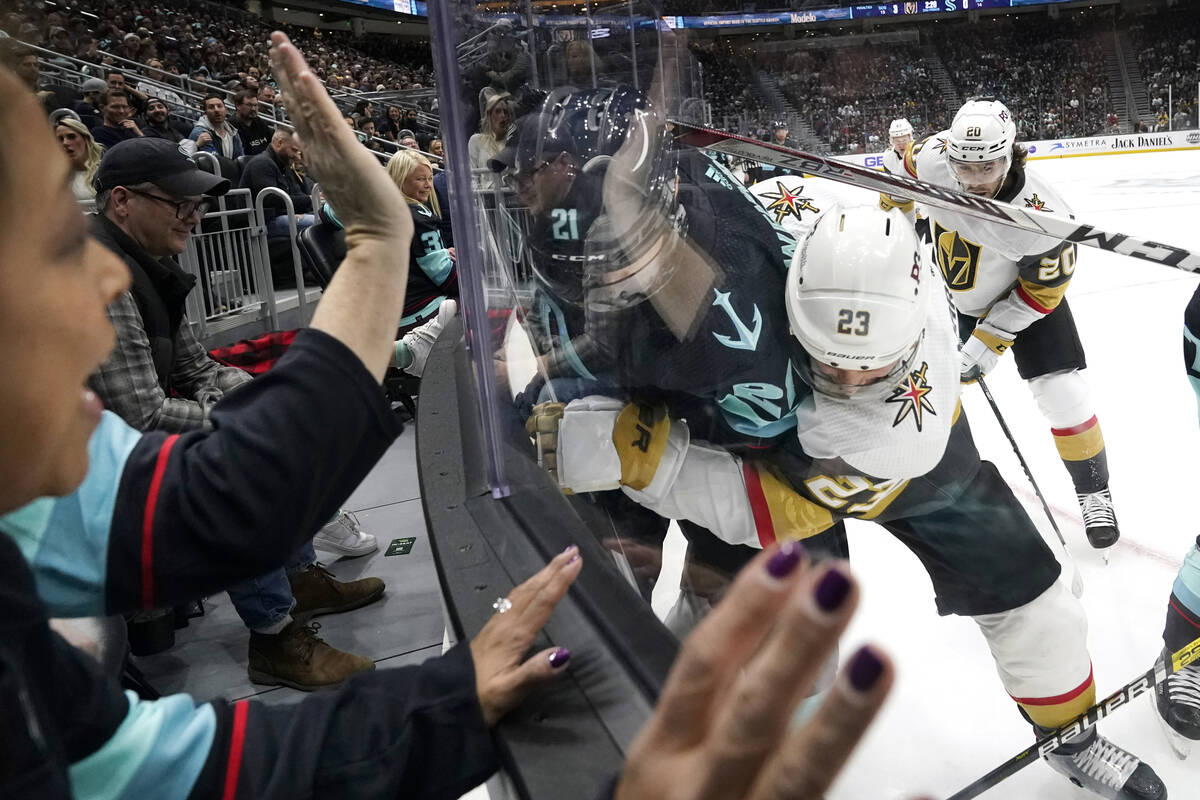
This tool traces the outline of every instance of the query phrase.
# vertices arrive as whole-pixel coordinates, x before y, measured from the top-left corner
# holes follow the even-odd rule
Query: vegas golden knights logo
[[[969,291],[975,286],[981,249],[979,244],[963,238],[955,231],[947,230],[935,221],[934,228],[934,235],[936,246],[936,258],[948,286],[952,291]]]

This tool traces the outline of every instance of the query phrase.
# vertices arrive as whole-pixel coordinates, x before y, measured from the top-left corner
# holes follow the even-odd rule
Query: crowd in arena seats
[[[28,54],[32,69],[43,73],[29,84],[41,89],[47,112],[63,107],[77,115],[102,147],[142,135],[194,142],[196,147],[218,155],[225,176],[238,180],[241,159],[266,150],[277,119],[285,119],[267,57],[267,38],[272,27],[265,20],[229,6],[197,0],[169,3],[124,4],[109,0],[72,0],[71,4],[47,5],[22,0],[14,11],[0,19],[0,27],[9,36],[88,63],[79,92],[55,80],[57,70],[79,74],[79,64],[47,54]],[[332,92],[402,91],[433,86],[429,43],[376,35],[352,39],[347,33],[291,29],[291,36],[313,55],[313,68]],[[393,152],[408,133],[408,146],[425,146],[438,135],[435,126],[415,108],[393,110],[377,106],[364,116],[361,103],[347,112],[365,145],[385,153]]]
[[[1018,15],[1014,17],[995,17],[977,24],[962,24],[940,29],[935,41],[944,64],[962,97],[990,95],[1005,102],[1017,118],[1019,139],[1046,139],[1067,136],[1087,136],[1116,132],[1117,119],[1109,94],[1105,69],[1105,53],[1114,48],[1111,17],[1094,18],[1085,16],[1069,19],[1050,20],[1039,15]]]
[[[790,101],[809,121],[817,135],[829,141],[833,153],[858,152],[882,148],[890,120],[902,116],[909,119],[918,135],[939,123],[940,118],[930,109],[943,110],[938,88],[929,75],[918,48],[911,45],[888,46],[864,45],[859,47],[803,50],[790,54],[782,63],[781,87]]]
[[[1147,88],[1152,112],[1157,116],[1155,129],[1160,130],[1198,126],[1197,108],[1200,79],[1200,48],[1196,45],[1200,35],[1200,21],[1182,14],[1135,20],[1128,28],[1130,39],[1137,52],[1138,65]]]
[[[922,37],[931,37],[950,79],[961,98],[991,95],[1007,103],[1018,119],[1019,139],[1031,139],[1094,135],[1117,131],[1119,120],[1108,91],[1104,53],[1111,49],[1111,17],[1083,15],[1056,21],[1032,14],[919,29]],[[777,51],[756,53],[735,39],[725,45],[726,58],[706,74],[706,95],[713,105],[715,118],[721,118],[723,104],[733,102],[737,112],[752,111],[761,100],[736,95],[749,65],[771,72],[788,99],[835,154],[882,149],[889,121],[899,117],[909,118],[918,136],[937,131],[951,122],[944,90],[936,83],[920,46],[914,44],[795,49],[785,55]],[[1168,38],[1154,38],[1159,46],[1143,50],[1142,61],[1150,85],[1151,64],[1158,65],[1154,90],[1164,95],[1167,78],[1196,92],[1196,34],[1185,27]],[[749,129],[765,129],[773,112],[762,109]],[[1183,99],[1185,113],[1195,109]]]
[[[745,66],[745,59],[727,39],[720,38],[705,42],[693,42],[689,49],[701,65],[705,100],[709,102],[718,121],[725,119],[756,119],[766,114],[767,110],[765,104],[755,91]]]
[[[398,90],[426,87],[434,84],[428,44],[411,43],[392,37],[368,37],[354,39],[346,32],[322,31],[319,37],[306,28],[265,24],[266,20],[236,9],[200,0],[181,0],[169,3],[124,3],[117,0],[72,0],[68,13],[56,10],[47,12],[41,3],[23,1],[3,20],[6,33],[24,41],[36,42],[67,55],[102,65],[109,55],[147,64],[158,61],[165,81],[182,85],[197,82],[222,86],[239,78],[271,79],[266,53],[268,35],[273,28],[282,28],[313,56],[314,72],[332,89],[352,89],[361,91]]]

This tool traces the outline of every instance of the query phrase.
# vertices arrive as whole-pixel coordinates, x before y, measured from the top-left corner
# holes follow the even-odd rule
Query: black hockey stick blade
[[[956,191],[905,176],[897,175],[713,129],[696,126],[685,122],[671,121],[672,134],[676,142],[693,147],[787,168],[799,173],[823,178],[890,195],[910,197],[924,204],[1091,247],[1193,272],[1200,272],[1200,255],[1186,248],[1141,239],[1116,232],[1104,231],[1088,224],[1046,212],[1023,209],[1013,205]]]
[[[950,796],[947,800],[968,800],[976,797],[1052,751],[1139,696],[1151,690],[1169,675],[1200,659],[1200,636],[1170,655],[1170,659],[1157,664],[1145,673],[1094,705],[1070,722],[1052,733],[1036,741],[1032,746],[1018,754],[961,790]]]

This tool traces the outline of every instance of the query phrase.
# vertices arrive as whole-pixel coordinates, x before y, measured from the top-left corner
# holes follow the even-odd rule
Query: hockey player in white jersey
[[[992,370],[1002,355],[1012,348],[1019,375],[1026,380],[1051,430],[1058,452],[1073,482],[1089,542],[1096,548],[1108,548],[1120,538],[1112,502],[1104,441],[1086,383],[1079,371],[1086,367],[1085,355],[1065,294],[1076,265],[1075,244],[989,222],[939,208],[923,208],[929,218],[934,256],[960,314],[963,383],[973,382]],[[1025,167],[1025,150],[1015,143],[1016,125],[1009,110],[996,100],[970,100],[959,110],[950,128],[911,146],[903,163],[909,175],[931,183],[1058,215],[1071,214],[1062,197],[1036,173]],[[887,207],[892,199],[881,195],[881,205]]]
[[[905,158],[913,142],[913,127],[907,119],[897,118],[890,123],[888,134],[889,138],[889,145],[882,158],[884,170],[890,174],[901,175],[907,174],[904,165]],[[881,207],[885,209],[892,207],[899,207],[911,221],[915,218],[914,202],[906,197],[892,195],[887,197],[887,202],[881,200]]]
[[[702,525],[729,543],[764,547],[785,539],[805,539],[848,516],[877,521],[921,559],[933,582],[939,613],[973,617],[987,640],[1005,688],[1028,720],[1044,733],[1065,724],[1096,701],[1083,609],[1059,579],[1062,569],[994,466],[980,459],[961,408],[956,318],[936,269],[922,260],[916,232],[899,211],[834,206],[823,214],[794,257],[786,282],[786,314],[797,343],[793,357],[804,383],[793,388],[804,398],[796,409],[797,434],[772,451],[739,457],[723,448],[691,439],[687,422],[664,415],[662,407],[594,396],[540,412],[560,419],[556,437],[542,442],[555,451],[559,484],[576,492],[618,488],[661,515]],[[1053,768],[1096,795],[1114,800],[1166,800],[1167,790],[1151,768],[1092,729],[1046,757]]]
[[[899,175],[905,174],[904,161],[909,149],[913,142],[913,127],[907,119],[899,118],[891,122],[888,133],[890,146],[883,155],[883,165],[886,172]]]

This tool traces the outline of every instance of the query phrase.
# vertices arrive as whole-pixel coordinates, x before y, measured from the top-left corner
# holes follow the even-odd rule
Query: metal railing
[[[297,291],[299,313],[302,321],[307,323],[308,319],[302,264],[297,241],[297,220],[292,199],[285,191],[276,187],[266,187],[260,191],[254,201],[254,209],[260,228],[259,244],[261,255],[261,262],[267,266],[268,280],[270,282],[270,255],[265,210],[265,200],[268,196],[282,198],[288,222],[288,235],[293,268]],[[271,292],[269,312],[273,328],[276,323],[274,296]]]

